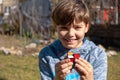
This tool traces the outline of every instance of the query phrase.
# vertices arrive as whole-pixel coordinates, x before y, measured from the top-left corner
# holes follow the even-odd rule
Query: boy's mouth
[[[68,42],[73,42],[77,40],[78,39],[64,39]]]

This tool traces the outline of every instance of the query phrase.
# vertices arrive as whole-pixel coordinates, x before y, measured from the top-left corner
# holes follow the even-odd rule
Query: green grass
[[[22,57],[10,55],[5,55],[1,53],[0,54],[0,80],[40,80],[39,70],[38,65],[38,57],[26,56]],[[118,55],[114,56],[108,58],[108,67],[109,65],[108,74],[108,79],[106,80],[120,80],[120,52]]]
[[[21,57],[9,55],[6,55],[0,54],[0,80],[40,80],[39,70],[38,65],[38,57],[31,57],[33,56],[26,57],[28,56]]]
[[[109,59],[108,57],[108,80],[120,80],[120,53],[119,51],[118,55],[110,57]]]

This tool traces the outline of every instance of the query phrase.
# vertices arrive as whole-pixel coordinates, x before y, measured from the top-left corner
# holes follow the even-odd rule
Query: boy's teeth
[[[73,41],[73,39],[68,39],[68,41]]]

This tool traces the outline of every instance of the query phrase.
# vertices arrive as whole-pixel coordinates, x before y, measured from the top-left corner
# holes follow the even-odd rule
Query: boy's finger
[[[68,59],[65,59],[59,62],[59,64],[61,64],[65,63],[70,62],[70,59],[66,58]]]

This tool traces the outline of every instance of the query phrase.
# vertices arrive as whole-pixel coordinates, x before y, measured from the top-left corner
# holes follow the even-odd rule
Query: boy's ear
[[[86,26],[85,31],[85,33],[87,33],[90,27],[90,26],[89,22]]]
[[[53,21],[53,28],[56,32],[57,26]]]
[[[56,32],[57,30],[57,25],[54,25],[54,28]]]
[[[55,31],[57,32],[57,27],[55,27]]]

